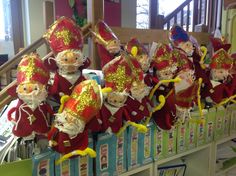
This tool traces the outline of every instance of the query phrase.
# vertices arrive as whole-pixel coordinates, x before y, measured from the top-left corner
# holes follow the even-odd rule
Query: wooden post
[[[149,9],[150,12],[149,19],[150,22],[149,23],[150,28],[153,29],[157,27],[156,25],[157,11],[157,0],[150,0]]]
[[[193,5],[193,24],[192,22],[193,32],[194,30],[194,26],[198,24],[198,0],[194,0]]]
[[[104,0],[87,0],[87,12],[88,22],[92,23],[92,28],[94,31],[94,27],[98,21],[98,20],[103,19],[104,19]],[[94,39],[90,38],[88,39],[89,53],[89,58],[91,59],[92,63],[92,69],[101,69],[100,60],[99,56],[98,55],[96,45],[93,40]]]

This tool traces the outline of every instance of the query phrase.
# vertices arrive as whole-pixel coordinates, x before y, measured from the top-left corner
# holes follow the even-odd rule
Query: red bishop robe
[[[54,150],[60,153],[65,154],[69,153],[75,150],[84,150],[87,148],[88,144],[88,131],[86,130],[82,133],[78,134],[76,137],[72,138],[69,137],[68,134],[65,133],[58,130],[58,128],[54,127],[52,127],[48,134],[48,140],[54,141],[53,142],[54,145],[52,147]]]
[[[14,111],[15,113],[15,120],[13,120],[17,123],[14,125],[13,130],[12,129],[14,135],[20,137],[24,137],[28,136],[32,134],[32,132],[35,132],[39,134],[43,134],[48,132],[50,128],[49,127],[48,120],[47,118],[48,114],[53,115],[54,113],[49,105],[45,103],[41,103],[34,111],[21,100],[19,100],[17,106],[11,109],[8,113],[8,119],[11,120],[12,118],[11,116]]]
[[[153,107],[153,105],[152,103],[147,96],[143,98],[141,102],[136,99],[134,99],[130,97],[127,98],[125,109],[127,110],[128,116],[129,117],[131,121],[136,122],[140,122],[143,118],[148,117],[149,117],[150,113],[148,106]]]

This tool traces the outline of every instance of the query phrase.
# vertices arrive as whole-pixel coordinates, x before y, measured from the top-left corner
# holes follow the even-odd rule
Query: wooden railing
[[[28,53],[35,51],[41,46],[46,43],[45,39],[42,37],[36,41],[26,48],[24,49],[20,52],[15,55],[12,59],[0,66],[0,75],[6,74],[7,75],[6,80],[7,78],[7,85],[4,89],[0,91],[0,109],[1,109],[7,104],[14,99],[15,98],[13,98],[7,94],[7,90],[11,87],[15,85],[16,85],[16,80],[12,81],[10,77],[10,73],[12,68],[16,67],[16,66],[20,61],[22,56]],[[89,37],[91,25],[91,22],[83,27],[82,28],[84,39],[88,37]],[[46,59],[54,54],[51,52],[41,59]]]
[[[186,31],[194,31],[194,29],[195,25],[200,24],[206,24],[207,9],[207,5],[209,0],[186,0],[178,7],[171,13],[164,18],[163,21],[163,28],[169,30],[172,25],[177,23],[178,24],[185,28]],[[190,8],[192,2],[192,9]],[[192,19],[191,17],[192,15]]]

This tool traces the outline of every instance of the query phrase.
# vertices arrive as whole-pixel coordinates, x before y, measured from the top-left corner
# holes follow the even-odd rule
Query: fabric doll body
[[[49,45],[55,56],[51,63],[50,59],[44,62],[50,70],[56,71],[53,82],[49,90],[49,94],[53,96],[59,102],[61,96],[65,94],[70,95],[74,87],[74,86],[86,79],[82,75],[82,70],[88,67],[90,63],[89,58],[85,58],[82,53],[83,45],[83,38],[81,29],[74,20],[67,17],[62,17],[55,21],[45,34],[44,37],[47,41]]]
[[[51,116],[52,115],[54,114],[51,108],[48,104],[44,103],[42,103],[34,110],[33,110],[25,103],[21,100],[19,99],[17,106],[14,109],[16,114],[15,117],[16,117],[15,120],[16,123],[13,128],[13,134],[19,137],[25,137],[31,135],[33,131],[34,132],[38,134],[44,134],[48,132],[50,127],[48,123],[48,114],[49,112]]]
[[[53,96],[59,103],[60,99],[60,95],[61,93],[65,95],[70,95],[74,87],[81,82],[85,80],[84,76],[80,73],[75,77],[78,77],[76,81],[73,84],[70,82],[64,77],[57,72],[56,72],[54,77],[54,81],[52,86],[49,89],[49,94]]]
[[[49,126],[48,121],[54,113],[49,105],[45,102],[47,97],[47,91],[46,89],[49,78],[49,74],[48,70],[44,66],[42,61],[36,53],[32,53],[23,57],[17,68],[17,85],[16,92],[18,96],[18,102],[17,106],[12,109],[8,112],[8,120],[12,121],[15,123],[13,128],[13,132],[16,136],[21,137],[25,137],[30,135],[34,132],[39,134],[43,134],[49,131]],[[13,118],[12,114],[13,112],[17,112]]]
[[[62,104],[57,114],[54,122],[54,126],[53,126],[48,134],[49,143],[51,147],[55,150],[60,153],[66,154],[74,151],[75,150],[85,150],[88,146],[88,129],[86,126],[96,115],[101,107],[101,97],[100,88],[94,80],[86,80],[77,85],[73,90],[71,96],[64,96],[61,100]]]
[[[128,116],[129,116],[131,121],[135,122],[139,122],[145,118],[143,117],[149,117],[151,110],[153,106],[153,104],[146,95],[141,101],[134,99],[130,97],[128,97],[126,102],[127,106],[124,108],[127,110]]]
[[[174,124],[176,120],[176,108],[175,104],[174,91],[170,91],[170,94],[166,97],[166,101],[164,106],[160,110],[153,113],[152,116],[152,117],[157,125],[162,129],[165,130],[170,130]]]
[[[234,94],[234,90],[236,85],[236,83],[235,79],[231,79],[231,81],[229,81],[230,75],[230,71],[233,65],[233,61],[232,59],[224,49],[218,49],[220,50],[216,51],[212,57],[210,65],[211,71],[211,75],[212,79],[211,82],[213,86],[213,90],[215,91],[209,93],[208,95],[213,101],[213,102],[217,104],[221,102],[223,99],[228,98]]]
[[[124,107],[113,107],[110,105],[106,103],[104,103],[100,111],[100,115],[101,119],[100,119],[102,122],[101,127],[101,131],[104,132],[108,132],[117,133],[119,131],[123,124],[123,120],[125,116],[124,111]]]
[[[84,150],[88,145],[88,133],[86,130],[82,133],[78,134],[76,137],[72,138],[70,138],[68,134],[65,133],[60,131],[58,128],[52,127],[52,128],[48,134],[48,140],[55,144],[53,145],[52,146],[53,150],[54,150],[60,153],[66,154],[72,151],[77,150]]]

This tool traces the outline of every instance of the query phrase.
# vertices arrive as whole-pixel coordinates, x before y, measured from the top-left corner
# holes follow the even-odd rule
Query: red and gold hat
[[[144,55],[142,54],[148,55],[148,51],[147,50],[141,42],[136,38],[132,38],[127,44],[126,46],[126,50],[130,55],[131,53],[131,51],[133,47],[137,47],[137,55]]]
[[[18,85],[24,83],[40,83],[44,85],[45,85],[48,83],[49,77],[49,72],[44,65],[42,61],[39,57],[39,55],[35,53],[31,53],[31,54],[23,56],[23,57],[17,68],[17,83]]]
[[[115,58],[104,66],[102,70],[104,75],[105,85],[105,87],[111,87],[113,91],[121,92],[126,91],[127,93],[130,89],[132,84],[133,79],[132,78],[132,70],[129,63],[127,61],[124,56],[121,55]]]
[[[214,53],[214,54],[211,59],[210,68],[213,69],[224,69],[228,70],[232,68],[233,64],[233,60],[229,55],[224,49],[221,49]]]
[[[83,46],[83,40],[82,33],[80,28],[73,19],[66,17],[61,17],[53,23],[45,34],[44,37],[48,42],[50,46],[51,49],[53,50],[54,54],[57,54],[62,51],[69,49],[82,50]]]
[[[177,62],[177,72],[179,72],[186,69],[193,69],[193,63],[191,63],[191,62],[188,58],[186,54],[181,50],[177,49],[173,49],[172,53],[173,55],[174,60]]]
[[[214,53],[215,52],[221,49],[221,48],[225,50],[227,53],[230,48],[231,48],[231,44],[227,43],[227,41],[223,38],[215,38],[211,36],[210,35],[210,39],[213,49],[214,49]]]
[[[173,25],[169,33],[169,38],[172,44],[176,47],[178,47],[179,43],[184,42],[190,41],[189,40],[189,36],[188,34],[181,26],[177,25]]]
[[[169,46],[169,45],[161,43],[158,43],[157,47],[152,57],[152,64],[151,62],[152,67],[154,67],[158,70],[162,70],[167,68],[171,68],[173,66],[174,62],[172,55],[172,50]]]
[[[96,37],[98,42],[103,45],[106,46],[109,44],[107,43],[114,42],[118,41],[118,40],[117,36],[116,36],[108,25],[102,20],[100,20],[95,26],[95,32],[93,32],[94,36]]]
[[[100,87],[95,80],[85,80],[79,84],[74,88],[72,93],[70,97],[68,101],[67,100],[64,106],[64,110],[69,113],[75,117],[77,117],[82,120],[86,123],[88,122],[97,114],[101,107],[102,103],[102,99]]]

